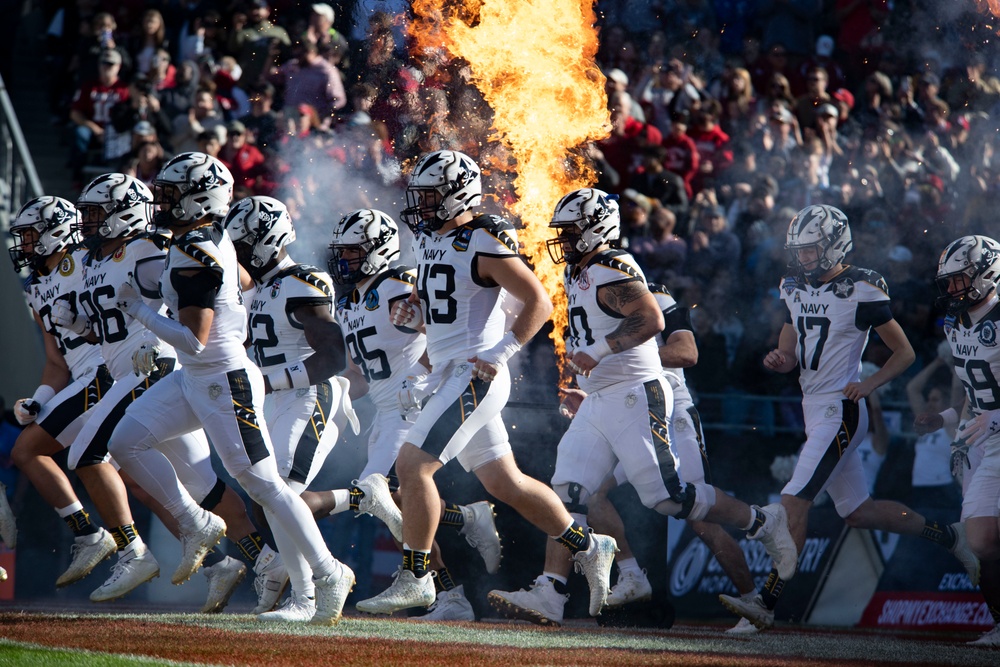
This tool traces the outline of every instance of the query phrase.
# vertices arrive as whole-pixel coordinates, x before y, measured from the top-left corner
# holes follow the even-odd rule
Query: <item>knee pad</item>
[[[585,517],[588,511],[586,503],[592,494],[580,484],[571,482],[570,483],[554,485],[553,489],[568,511],[572,515],[580,515]]]
[[[204,499],[199,502],[200,507],[208,511],[213,510],[221,501],[226,489],[226,485],[221,479],[217,479],[216,483],[212,489]]]
[[[671,497],[669,502],[678,505],[679,509],[674,515],[668,506],[666,513],[671,514],[676,518],[682,520],[700,521],[704,519],[710,509],[715,505],[716,495],[714,487],[705,483],[689,484],[685,486],[682,492]],[[659,505],[655,509],[660,510]]]

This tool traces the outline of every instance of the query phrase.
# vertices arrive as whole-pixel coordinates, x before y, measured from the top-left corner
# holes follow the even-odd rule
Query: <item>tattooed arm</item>
[[[575,372],[587,376],[607,354],[618,353],[639,345],[659,333],[664,327],[663,315],[655,299],[643,281],[637,280],[600,287],[597,298],[605,308],[621,315],[623,319],[617,328],[604,339],[584,348],[578,349],[569,359],[569,365]]]

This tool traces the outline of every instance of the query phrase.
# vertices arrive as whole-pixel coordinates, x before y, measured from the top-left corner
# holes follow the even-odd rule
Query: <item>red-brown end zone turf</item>
[[[177,661],[233,665],[291,667],[328,665],[335,667],[406,664],[411,667],[438,665],[520,665],[524,664],[617,666],[674,665],[691,667],[739,664],[746,667],[793,665],[846,665],[845,661],[787,656],[754,657],[719,653],[588,648],[584,649],[528,649],[459,643],[417,642],[338,636],[333,629],[329,637],[237,632],[175,624],[101,618],[61,618],[23,613],[1,613],[0,618],[0,636],[11,640],[67,649],[82,649],[108,653],[141,655]]]

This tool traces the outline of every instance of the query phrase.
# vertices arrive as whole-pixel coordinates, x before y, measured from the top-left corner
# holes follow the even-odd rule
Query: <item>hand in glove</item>
[[[960,428],[955,436],[967,441],[973,447],[980,445],[989,438],[1000,432],[1000,409],[984,412],[965,422]]]
[[[143,303],[141,296],[134,286],[131,281],[121,284],[117,290],[116,303],[117,308],[123,311],[134,315],[132,310]]]
[[[398,393],[398,401],[400,414],[404,419],[408,419],[411,414],[420,410],[424,401],[431,393],[427,382],[428,374],[420,374],[422,375],[409,376],[404,380]]]
[[[17,400],[14,405],[13,412],[18,423],[22,426],[26,426],[36,420],[40,410],[41,406],[38,402],[31,398],[23,398]]]
[[[80,336],[87,336],[92,329],[92,323],[84,313],[75,311],[67,298],[60,298],[53,302],[50,317],[53,324],[66,329]]]
[[[967,440],[959,439],[951,443],[951,471],[956,480],[961,484],[963,480],[965,470],[971,469],[971,465],[968,454],[970,446]]]
[[[149,377],[157,368],[157,361],[160,350],[158,346],[152,343],[143,343],[134,353],[132,358],[133,368],[136,375]]]

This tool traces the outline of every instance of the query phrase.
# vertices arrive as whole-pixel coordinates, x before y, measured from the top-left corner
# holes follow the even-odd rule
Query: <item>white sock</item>
[[[638,576],[642,574],[641,568],[639,566],[635,557],[619,560],[617,564],[619,569],[620,574],[624,574],[629,573]]]
[[[553,580],[553,581],[557,581],[566,586],[568,582],[567,577],[553,573],[545,571],[543,571],[542,575]]]
[[[134,551],[145,544],[140,536],[136,535],[136,537],[133,541],[129,543],[125,549],[119,552],[119,558],[125,557],[125,555]]]
[[[338,489],[332,491],[334,497],[335,507],[330,511],[329,515],[332,516],[341,513],[350,509],[350,493],[348,489]]]
[[[83,510],[83,504],[79,501],[77,501],[63,508],[56,509],[57,513],[60,518],[65,518],[69,516],[78,511]]]

